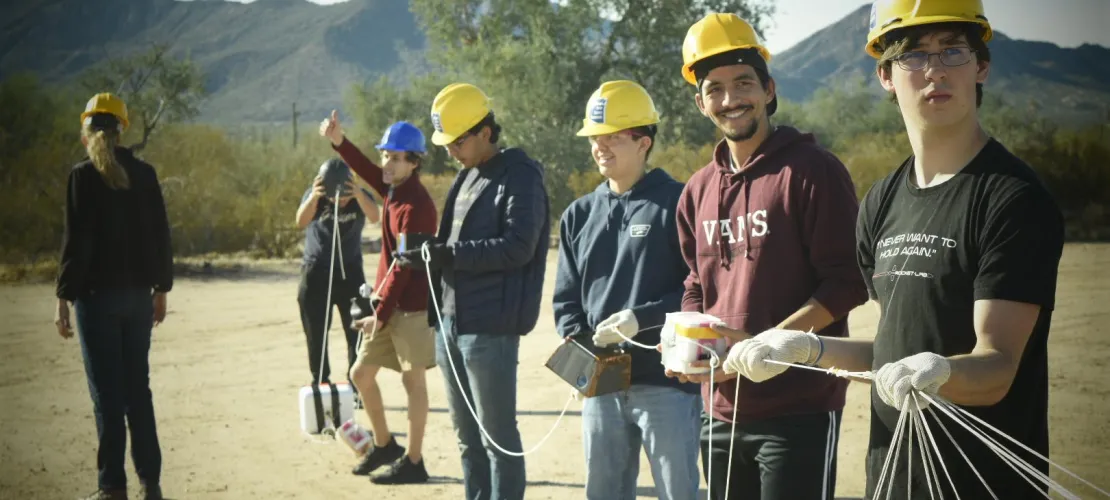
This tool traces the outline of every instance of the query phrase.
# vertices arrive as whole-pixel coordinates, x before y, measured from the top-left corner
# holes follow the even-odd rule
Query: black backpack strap
[[[310,386],[312,390],[316,417],[317,434],[318,433],[322,432],[324,425],[325,419],[321,396],[318,384],[311,384]]]
[[[340,403],[338,390],[334,384],[328,384],[331,392],[332,414],[333,423],[335,429],[339,429],[341,425],[340,418]]]

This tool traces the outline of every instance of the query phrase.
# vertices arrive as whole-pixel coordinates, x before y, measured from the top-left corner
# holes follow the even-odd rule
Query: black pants
[[[89,389],[92,400],[99,444],[97,458],[98,484],[101,489],[122,489],[126,487],[125,462],[127,431],[129,426],[132,441],[131,454],[137,476],[148,486],[160,484],[161,456],[150,389],[148,360],[153,324],[153,309],[151,289],[125,289],[120,290],[101,290],[84,295],[75,301],[76,321]]]
[[[357,296],[358,288],[365,282],[362,272],[347,272],[347,279],[343,280],[337,269],[332,286],[331,305],[327,305],[328,291],[327,273],[308,272],[303,274],[298,293],[298,299],[303,330],[306,337],[311,375],[313,383],[328,383],[330,379],[330,364],[327,358],[323,357],[324,365],[322,377],[320,377],[321,348],[323,347],[324,335],[330,328],[331,320],[338,314],[348,349],[348,369],[356,361],[359,332],[351,327],[352,318],[350,314],[351,299]],[[326,319],[328,308],[332,310],[331,317]],[[331,336],[329,343],[336,340]],[[349,374],[345,378],[349,381]]]
[[[703,470],[709,472],[707,458],[712,455],[712,477],[706,477],[714,500],[725,499],[726,480],[731,472],[731,479],[728,485],[728,500],[833,500],[835,491],[836,461],[841,411],[778,417],[736,425],[731,471],[728,469],[731,423],[716,420],[702,412],[701,453]],[[713,441],[709,441],[710,426],[713,432]]]

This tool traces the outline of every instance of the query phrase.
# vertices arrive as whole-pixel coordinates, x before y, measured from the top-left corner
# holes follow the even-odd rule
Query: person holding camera
[[[362,230],[367,220],[375,224],[379,219],[379,211],[369,191],[356,186],[347,165],[337,158],[331,158],[323,164],[311,187],[306,190],[296,213],[296,227],[305,231],[301,282],[298,289],[298,300],[302,325],[306,338],[313,384],[330,384],[330,366],[327,357],[323,355],[324,337],[331,324],[329,310],[335,306],[338,310],[348,349],[348,364],[353,365],[357,355],[358,330],[351,325],[350,304],[364,280],[360,242]]]

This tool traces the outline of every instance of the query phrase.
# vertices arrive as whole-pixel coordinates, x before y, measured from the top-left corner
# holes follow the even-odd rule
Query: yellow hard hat
[[[876,0],[871,7],[869,22],[869,30],[865,51],[877,60],[883,54],[879,47],[881,38],[891,31],[896,29],[929,24],[955,22],[969,22],[979,24],[982,29],[982,38],[985,43],[992,38],[992,29],[985,15],[981,0]]]
[[[659,114],[651,97],[643,87],[635,82],[626,80],[604,82],[591,96],[586,107],[582,128],[577,132],[577,136],[592,136],[608,134],[632,128],[659,123]]]
[[[431,112],[431,119],[434,129],[432,140],[434,145],[444,146],[453,142],[460,136],[476,125],[486,116],[490,113],[491,109],[489,104],[490,100],[483,91],[474,85],[463,83],[453,83],[442,89],[433,101]]]
[[[761,44],[755,31],[749,23],[732,13],[710,13],[689,28],[683,43],[683,61],[682,74],[685,80],[693,85],[697,84],[693,69],[695,63],[709,57],[736,49],[755,48],[767,63],[771,61],[771,52]]]
[[[83,126],[87,118],[95,114],[106,113],[115,116],[120,122],[125,131],[129,126],[129,122],[126,104],[119,97],[107,92],[94,95],[87,103],[85,110],[79,117]]]

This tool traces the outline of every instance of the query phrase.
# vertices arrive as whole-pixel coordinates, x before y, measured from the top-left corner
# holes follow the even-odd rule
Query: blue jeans
[[[98,484],[101,489],[122,489],[126,487],[125,462],[127,431],[129,426],[132,441],[131,454],[137,476],[148,486],[159,485],[161,466],[161,455],[149,382],[148,356],[153,325],[153,309],[151,289],[123,289],[119,290],[100,290],[81,296],[74,302],[77,326],[90,395],[92,399],[99,443],[97,456]]]
[[[650,464],[658,498],[665,500],[683,500],[696,498],[700,482],[698,463],[701,402],[700,395],[686,393],[676,388],[633,384],[628,390],[585,399],[582,411],[583,435],[586,463],[586,497],[591,500],[632,500],[637,497],[636,488],[641,444],[645,450]]]
[[[517,335],[472,334],[456,335],[453,331],[454,318],[445,316],[436,334],[436,361],[444,376],[449,409],[461,454],[464,486],[467,500],[518,500],[523,498],[525,489],[525,463],[523,457],[507,455],[494,447],[482,433],[464,398],[470,402],[490,437],[504,449],[518,453],[523,450],[516,420],[516,392],[519,339]],[[458,373],[458,382],[452,369],[452,360]],[[449,341],[445,344],[442,332],[446,332]]]

